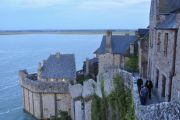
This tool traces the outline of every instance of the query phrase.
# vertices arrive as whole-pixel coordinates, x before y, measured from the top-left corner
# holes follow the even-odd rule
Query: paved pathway
[[[160,103],[160,102],[157,97],[155,93],[153,92],[152,91],[151,99],[149,99],[149,95],[147,99],[147,104],[145,105],[155,104]],[[138,79],[140,77],[137,75],[135,75],[135,78]],[[145,83],[146,81],[144,78],[143,82]]]
[[[149,95],[147,101],[147,105],[159,103],[159,101],[155,94],[154,93],[153,91],[152,94],[151,99],[149,99]]]

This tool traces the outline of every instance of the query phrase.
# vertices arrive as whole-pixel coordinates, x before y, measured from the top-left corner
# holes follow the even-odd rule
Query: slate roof
[[[167,14],[165,13],[177,12],[175,11],[180,10],[180,0],[160,0],[160,4],[159,9],[160,9],[160,13],[164,13]]]
[[[149,31],[150,30],[146,28],[144,29],[138,29],[138,31],[137,31],[139,36],[142,37],[146,35]]]
[[[166,17],[165,21],[157,25],[157,28],[160,29],[176,29],[177,28],[176,23],[176,15],[175,14],[171,14],[167,16]]]
[[[89,59],[89,61],[91,64],[96,63],[98,63],[98,58],[91,58],[93,59]]]
[[[168,0],[160,0],[159,3],[159,11],[162,15],[162,13],[165,14],[169,13],[170,11],[170,6],[168,4]]]
[[[137,39],[135,35],[123,35],[125,36],[119,35],[113,35],[112,38],[112,53],[115,54],[128,55],[129,53],[130,44],[136,41]],[[103,37],[100,47],[93,53],[98,54],[105,54],[106,52],[106,47],[105,49],[106,45],[106,36],[103,36]]]
[[[171,12],[175,12],[180,9],[180,0],[167,0],[168,2],[167,1],[170,11]]]
[[[56,79],[63,79],[74,80],[76,76],[75,60],[75,56],[72,54],[59,54],[61,53],[54,55],[50,55],[48,59],[43,63],[41,77],[44,79],[51,79],[49,78]]]

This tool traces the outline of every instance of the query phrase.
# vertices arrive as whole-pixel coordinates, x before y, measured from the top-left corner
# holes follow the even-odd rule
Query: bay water
[[[35,119],[23,111],[22,102],[22,93],[21,88],[19,84],[18,71],[24,69],[28,70],[28,72],[33,73],[37,72],[38,62],[43,62],[41,61],[48,58],[50,54],[54,54],[58,52],[65,54],[71,53],[75,54],[76,64],[76,69],[78,70],[82,68],[83,62],[86,58],[86,57],[91,58],[94,56],[93,53],[98,47],[100,44],[102,37],[101,35],[20,35],[22,36],[15,35],[9,36],[0,36],[0,120],[33,120]]]

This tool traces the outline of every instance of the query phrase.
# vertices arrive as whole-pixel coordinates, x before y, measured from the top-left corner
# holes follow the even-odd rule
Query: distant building
[[[138,62],[140,76],[144,78],[147,78],[147,74],[148,58],[148,50],[149,34],[149,29],[138,29],[137,33],[136,33],[138,40],[138,55],[139,59],[138,61],[139,63]]]
[[[102,76],[100,75],[107,72],[112,69],[123,69],[124,67],[125,62],[128,58],[129,56],[134,55],[138,52],[136,51],[137,43],[136,39],[137,40],[135,35],[112,35],[112,32],[110,31],[108,31],[105,37],[104,35],[100,46],[94,53],[96,54],[96,55],[98,59],[98,77]]]
[[[21,70],[19,73],[20,77],[20,83],[23,90],[22,89],[23,93],[24,110],[33,115],[35,118],[40,119],[47,119],[51,117],[52,116],[57,116],[59,110],[69,112],[67,113],[71,114],[71,97],[69,91],[69,84],[74,84],[76,81],[76,79],[75,58],[73,54],[62,54],[58,53],[54,55],[50,55],[48,59],[44,61],[42,65],[40,64],[39,63],[38,74],[27,74],[29,73],[25,70]]]
[[[148,55],[148,77],[153,81],[154,85],[154,91],[156,91],[158,96],[161,101],[169,101],[173,100],[178,99],[180,98],[180,66],[180,33],[179,29],[180,25],[180,0],[152,0],[151,2],[150,23],[150,33]]]

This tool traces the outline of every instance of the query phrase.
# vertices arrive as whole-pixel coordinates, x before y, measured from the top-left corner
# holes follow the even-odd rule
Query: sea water
[[[37,70],[38,63],[45,59],[47,59],[49,55],[58,52],[66,54],[71,53],[75,54],[76,66],[77,70],[81,69],[83,62],[87,57],[90,58],[94,57],[93,52],[99,47],[102,37],[101,35],[86,35],[88,36],[82,35],[28,35],[24,35],[18,36],[0,36],[0,120],[35,120],[31,116],[23,111],[22,102],[22,93],[21,88],[19,84],[18,71],[23,69],[27,69],[31,73],[35,73]]]

